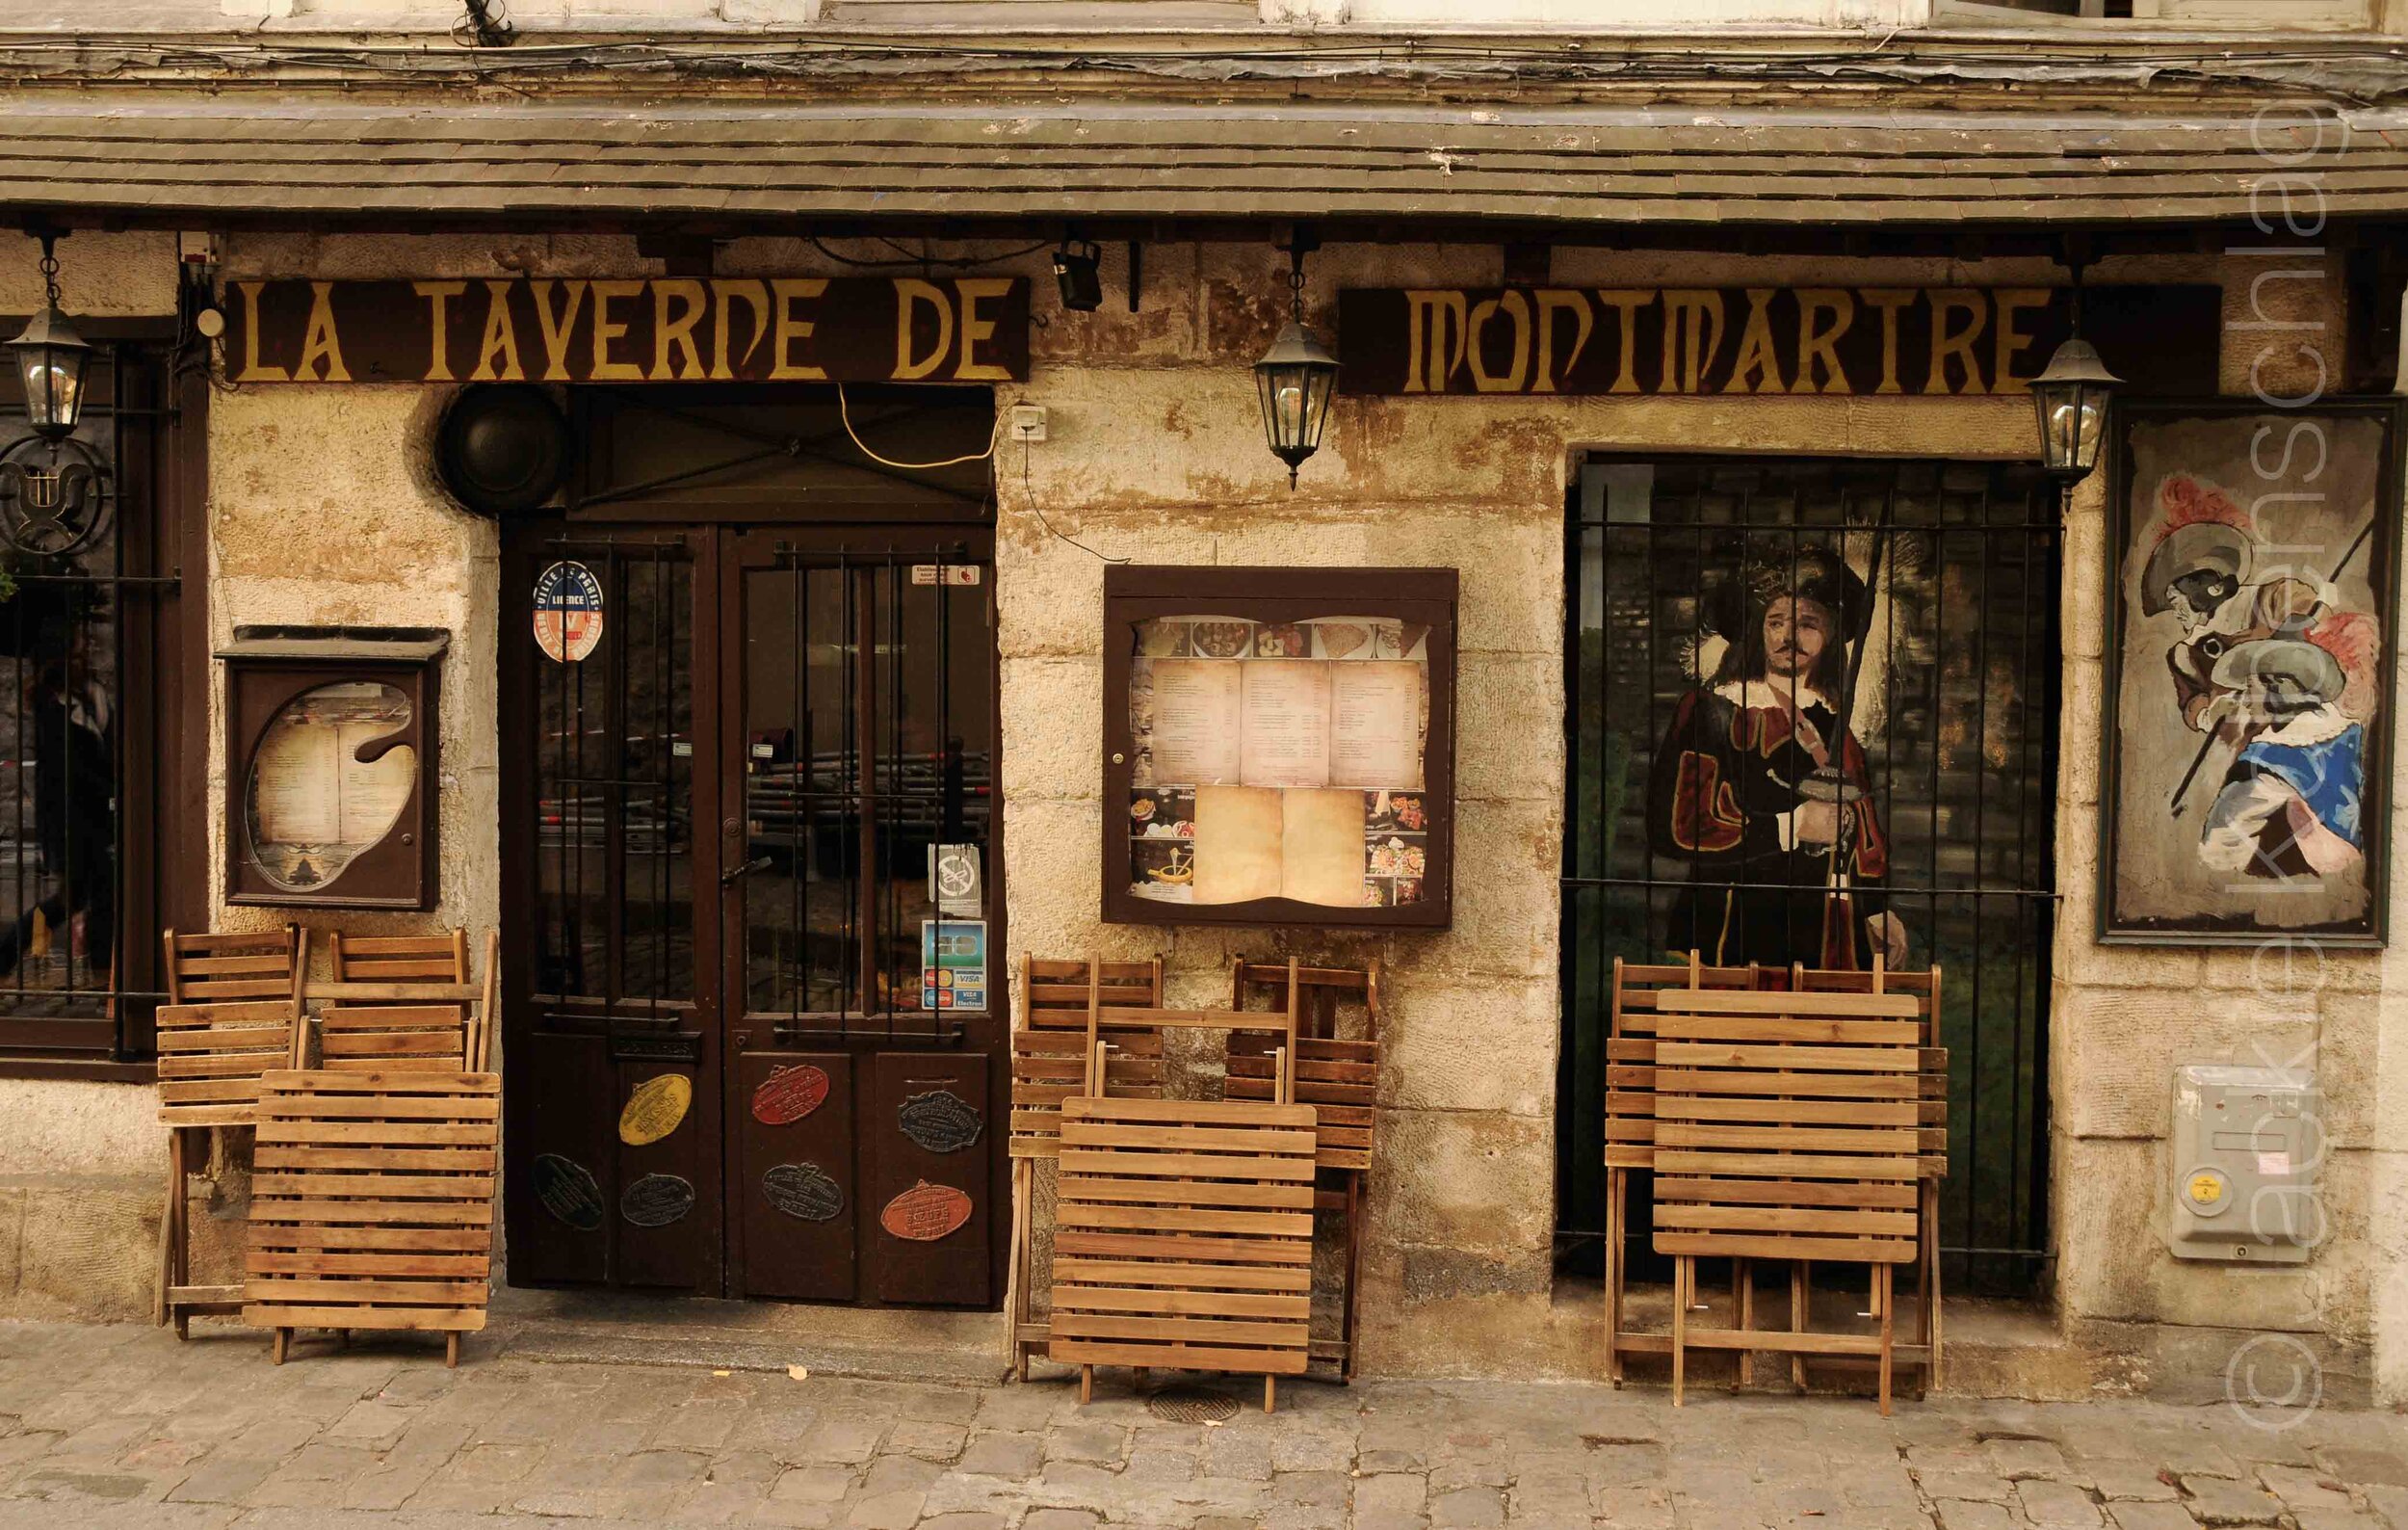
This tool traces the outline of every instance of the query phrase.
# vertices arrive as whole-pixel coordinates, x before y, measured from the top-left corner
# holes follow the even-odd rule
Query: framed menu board
[[[1105,570],[1104,917],[1122,923],[1225,923],[1366,927],[1446,927],[1452,916],[1453,730],[1457,578],[1453,569],[1174,567],[1118,565]]]
[[[228,901],[235,904],[426,910],[435,905],[434,801],[436,667],[447,641],[442,633],[366,634],[246,628],[219,656],[226,669]]]

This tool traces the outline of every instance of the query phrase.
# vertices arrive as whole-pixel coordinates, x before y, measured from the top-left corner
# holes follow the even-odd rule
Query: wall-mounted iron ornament
[[[83,441],[27,436],[0,452],[0,531],[14,549],[40,556],[61,557],[82,549],[104,528],[114,497],[114,482],[104,463]]]
[[[815,1163],[794,1163],[772,1166],[763,1175],[763,1192],[772,1208],[789,1217],[811,1222],[832,1221],[845,1207],[845,1196],[841,1185]]]
[[[899,1110],[899,1127],[903,1135],[926,1151],[940,1154],[957,1151],[974,1145],[982,1131],[982,1117],[976,1107],[947,1090],[940,1089],[905,1098]]]
[[[548,1213],[576,1231],[592,1231],[601,1227],[604,1218],[604,1200],[593,1175],[580,1164],[557,1154],[537,1154],[531,1167],[536,1198]]]

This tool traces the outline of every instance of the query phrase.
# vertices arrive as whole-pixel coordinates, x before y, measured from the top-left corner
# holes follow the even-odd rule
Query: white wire
[[[987,446],[979,453],[954,457],[937,462],[901,462],[880,455],[862,440],[850,418],[849,406],[844,383],[838,382],[840,417],[848,435],[856,448],[873,461],[891,467],[911,470],[933,469],[992,459],[1002,433],[1004,414],[998,410]]]

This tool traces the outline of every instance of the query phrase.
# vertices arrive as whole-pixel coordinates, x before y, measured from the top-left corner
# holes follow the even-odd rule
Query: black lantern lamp
[[[39,436],[51,442],[63,441],[74,433],[83,407],[85,375],[93,349],[75,330],[60,308],[53,235],[42,235],[41,270],[45,282],[46,305],[10,344],[22,385],[30,428]]]
[[[1340,362],[1303,324],[1303,258],[1319,242],[1300,228],[1285,248],[1292,255],[1291,288],[1292,315],[1267,352],[1253,366],[1269,449],[1289,467],[1293,490],[1300,464],[1317,452],[1326,422]]]
[[[2042,374],[2028,384],[2036,407],[2044,462],[2048,471],[2069,488],[2085,478],[2095,469],[2106,432],[2106,421],[2113,392],[2120,381],[2106,365],[2095,348],[2077,334],[2060,346]]]
[[[2121,380],[2108,370],[2097,350],[2081,336],[2084,271],[2095,251],[2090,236],[2080,232],[2067,236],[2064,259],[2071,276],[2071,332],[2041,374],[2028,383],[2035,407],[2045,468],[2067,490],[2086,478],[2097,466],[2112,395]]]
[[[1102,300],[1100,277],[1100,245],[1068,237],[1051,257],[1061,303],[1066,310],[1091,313],[1100,307]]]

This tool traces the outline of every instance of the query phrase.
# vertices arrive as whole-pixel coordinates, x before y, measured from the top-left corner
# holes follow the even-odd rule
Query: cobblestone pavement
[[[1998,1530],[2187,1530],[2196,1525],[2327,1530],[2408,1530],[2408,1418],[2367,1411],[2244,1415],[2232,1408],[1901,1401],[1891,1420],[1858,1400],[1746,1398],[1701,1390],[1677,1413],[1661,1389],[1488,1384],[1293,1385],[1275,1416],[1249,1408],[1217,1427],[1157,1420],[1113,1375],[1085,1410],[1065,1384],[951,1387],[633,1365],[559,1364],[478,1357],[447,1373],[434,1347],[403,1341],[338,1354],[316,1344],[277,1370],[251,1335],[210,1335],[181,1346],[160,1330],[0,1325],[0,1525],[60,1527],[455,1527],[763,1524],[868,1530],[1282,1530],[1527,1526]]]

